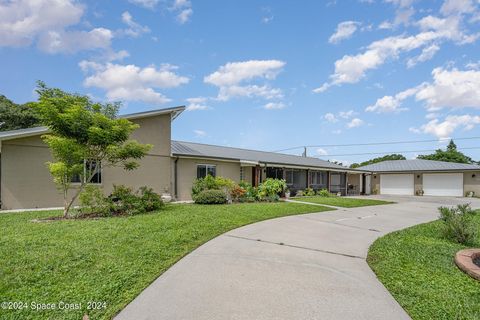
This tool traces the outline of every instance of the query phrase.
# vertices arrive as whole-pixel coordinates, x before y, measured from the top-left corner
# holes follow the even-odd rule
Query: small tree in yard
[[[112,166],[122,167],[126,170],[133,170],[139,166],[137,161],[146,155],[152,146],[147,144],[141,144],[133,140],[129,140],[129,136],[139,126],[126,119],[118,118],[119,104],[104,104],[92,102],[87,96],[67,93],[59,89],[48,88],[43,82],[39,82],[36,90],[39,95],[39,101],[31,104],[37,111],[42,123],[49,128],[50,133],[42,137],[51,150],[54,161],[46,163],[56,185],[63,194],[64,202],[64,217],[68,217],[72,205],[84,188],[96,174],[99,166],[105,167]],[[72,186],[72,179],[76,176],[80,176],[80,182],[75,188],[70,199],[68,194]],[[86,166],[87,161],[96,164],[95,166]]]

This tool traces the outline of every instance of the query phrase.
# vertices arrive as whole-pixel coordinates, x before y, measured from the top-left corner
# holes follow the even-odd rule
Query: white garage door
[[[436,174],[423,174],[423,189],[425,195],[440,196],[463,196],[463,173],[438,173]]]
[[[380,177],[380,193],[388,195],[414,195],[414,174],[382,174]]]

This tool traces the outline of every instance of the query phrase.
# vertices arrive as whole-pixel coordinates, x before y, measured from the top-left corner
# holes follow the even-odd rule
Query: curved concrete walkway
[[[377,238],[389,232],[436,219],[438,206],[472,201],[467,199],[420,197],[387,198],[400,202],[396,204],[348,209],[280,218],[250,225],[231,231],[208,242],[181,260],[156,280],[120,313],[115,319],[323,319],[410,319],[405,312],[376,278],[365,261],[369,246]],[[475,207],[480,207],[480,200],[473,199]]]

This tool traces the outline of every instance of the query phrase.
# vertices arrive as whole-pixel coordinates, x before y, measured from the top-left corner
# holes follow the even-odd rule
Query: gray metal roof
[[[209,158],[235,160],[251,162],[259,162],[269,164],[286,165],[317,168],[331,169],[341,171],[351,171],[355,172],[356,170],[344,167],[321,159],[309,157],[304,157],[279,153],[237,148],[220,146],[179,141],[172,141],[172,154],[178,156],[186,156],[204,158]]]
[[[395,160],[385,161],[373,164],[360,167],[358,169],[371,171],[372,172],[396,172],[419,171],[451,171],[480,170],[480,165],[456,163],[439,161],[416,159],[413,160]]]
[[[185,110],[185,106],[177,106],[179,107],[166,108],[134,113],[122,115],[119,115],[119,118],[136,119],[154,116],[158,115],[172,113],[172,121],[182,112]],[[12,130],[0,132],[0,141],[3,140],[15,139],[25,137],[33,136],[48,133],[48,127],[35,127],[31,128]]]

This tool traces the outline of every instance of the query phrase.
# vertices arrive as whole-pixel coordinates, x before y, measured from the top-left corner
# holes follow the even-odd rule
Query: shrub
[[[201,192],[205,190],[210,190],[219,189],[219,187],[216,182],[216,180],[213,176],[209,175],[205,176],[207,177],[195,179],[192,188],[192,198],[193,198]]]
[[[112,202],[112,213],[118,215],[126,214],[127,215],[134,215],[139,214],[145,212],[140,200],[134,192],[132,188],[121,185],[114,185],[113,190],[109,197]]]
[[[315,196],[315,191],[311,188],[307,188],[303,191],[303,195],[306,196]]]
[[[466,205],[459,205],[455,208],[439,207],[440,214],[440,218],[444,223],[444,227],[443,231],[444,237],[455,241],[461,244],[467,245],[475,242],[477,235],[477,230],[473,221],[472,218],[475,213],[468,204]]]
[[[139,192],[140,201],[142,205],[145,212],[148,212],[162,209],[164,207],[164,203],[160,195],[154,192],[153,189],[145,186],[140,187],[138,194]]]
[[[258,190],[258,194],[261,199],[271,197],[279,194],[285,190],[287,186],[285,180],[281,179],[279,179],[267,178],[264,182],[259,185]]]
[[[258,199],[258,188],[254,187],[249,183],[244,181],[243,181],[239,183],[239,186],[245,190],[246,190],[245,197],[246,199],[253,200],[253,201],[246,201],[248,202],[252,202],[256,200]]]
[[[199,178],[194,181],[192,188],[192,199],[195,200],[196,196],[203,191],[208,190],[224,190],[224,194],[230,194],[230,191],[234,188],[235,184],[233,180],[221,177],[212,177],[211,175],[207,175],[207,176],[203,178]]]
[[[94,215],[106,216],[110,215],[111,202],[104,195],[102,191],[99,187],[91,185],[86,185],[82,191],[79,196],[80,207],[79,212],[83,215]]]
[[[247,192],[245,189],[238,185],[236,185],[231,189],[230,193],[232,200],[237,202],[240,201],[241,198],[245,197],[245,195]]]
[[[330,193],[327,189],[321,189],[317,194],[322,197],[330,197],[331,194]]]
[[[197,194],[195,198],[195,203],[200,204],[225,204],[227,201],[226,193],[221,190],[218,190],[212,189],[210,190],[204,190]]]

